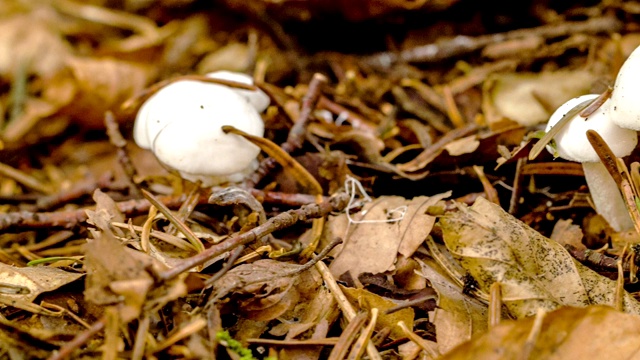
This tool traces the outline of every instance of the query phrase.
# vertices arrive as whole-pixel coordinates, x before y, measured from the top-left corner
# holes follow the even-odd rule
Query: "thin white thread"
[[[372,199],[367,193],[360,182],[356,179],[348,175],[345,181],[345,189],[349,195],[349,202],[346,208],[346,215],[350,226],[352,224],[379,223],[390,223],[402,221],[408,209],[407,205],[400,206],[396,208],[388,210],[386,212],[387,219],[360,220],[356,220],[351,217],[350,210],[362,206],[367,203],[372,201]],[[368,211],[365,210],[358,212],[364,217]],[[355,199],[358,194],[363,198],[359,199]]]

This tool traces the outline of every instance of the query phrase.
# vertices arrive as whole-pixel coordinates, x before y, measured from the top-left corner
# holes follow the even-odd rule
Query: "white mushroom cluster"
[[[576,115],[554,136],[555,148],[548,146],[549,152],[567,160],[574,161],[582,163],[587,183],[597,212],[605,218],[614,230],[620,231],[631,230],[634,226],[619,190],[613,179],[607,171],[589,142],[586,135],[587,130],[594,130],[602,137],[617,157],[628,156],[635,148],[637,144],[637,135],[636,131],[640,130],[640,82],[638,82],[638,73],[640,73],[640,47],[634,51],[623,65],[616,80],[610,99],[604,102],[600,108],[586,118]],[[578,97],[570,100],[558,108],[550,118],[547,127],[547,132],[572,109],[586,101],[595,99],[598,95],[591,94]]]
[[[201,181],[203,186],[211,186],[227,182],[239,182],[256,169],[259,148],[240,136],[233,134],[225,134],[221,128],[226,125],[230,125],[254,136],[264,136],[264,124],[260,115],[268,106],[270,101],[268,96],[260,90],[246,90],[233,88],[218,84],[189,80],[180,80],[165,86],[149,98],[141,107],[136,117],[133,136],[138,146],[152,151],[161,163],[180,174],[183,178],[194,182]],[[254,84],[248,75],[223,71],[207,74],[208,77],[239,82],[246,84]]]

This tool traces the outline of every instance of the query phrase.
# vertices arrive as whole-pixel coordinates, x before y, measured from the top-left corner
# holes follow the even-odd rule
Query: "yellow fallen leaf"
[[[622,313],[605,306],[591,306],[584,308],[564,307],[543,316],[538,336],[531,336],[536,319],[532,318],[503,322],[484,335],[462,344],[440,358],[442,360],[485,359],[483,360],[516,359],[526,358],[531,359],[561,360],[568,359],[636,359],[640,357],[640,316]],[[523,352],[531,345],[528,356],[523,357]]]
[[[519,318],[534,315],[540,307],[550,311],[562,306],[586,306],[594,304],[614,305],[616,283],[600,275],[574,260],[571,256],[560,244],[543,236],[506,212],[498,206],[482,198],[478,198],[473,206],[469,207],[460,204],[459,211],[447,213],[440,221],[446,246],[470,275],[478,282],[481,289],[488,293],[492,283],[499,281],[502,286],[503,301],[513,317]],[[624,311],[640,315],[640,304],[624,291],[623,301]]]

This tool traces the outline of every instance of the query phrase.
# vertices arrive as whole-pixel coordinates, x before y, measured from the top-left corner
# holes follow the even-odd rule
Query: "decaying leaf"
[[[96,203],[96,210],[86,210],[88,218],[88,223],[94,225],[99,229],[103,231],[111,229],[110,222],[124,222],[124,216],[118,209],[115,201],[99,189],[96,189],[93,194],[93,198]]]
[[[444,146],[444,149],[452,156],[457,156],[474,152],[479,146],[480,142],[475,135],[471,135],[454,141]]]
[[[585,308],[564,307],[544,315],[539,329],[534,329],[534,325],[538,319],[530,318],[513,321],[505,321],[481,336],[462,344],[440,358],[446,360],[479,359],[515,359],[522,358],[524,352],[529,351],[527,359],[585,359],[602,356],[614,359],[634,359],[640,357],[640,316],[625,314],[606,306],[589,306]],[[537,336],[531,336],[538,330]]]
[[[390,314],[385,314],[384,312],[398,305],[398,303],[363,289],[359,289],[349,288],[340,286],[345,295],[357,310],[358,309],[369,311],[373,308],[377,308],[380,311],[375,328],[379,330],[385,327],[391,329],[390,338],[397,339],[405,337],[405,335],[400,327],[397,326],[397,322],[402,321],[411,329],[413,325],[415,313],[413,309],[409,307],[394,312]]]
[[[0,74],[5,78],[13,79],[20,67],[25,67],[25,73],[45,78],[49,78],[62,68],[67,59],[71,54],[71,48],[61,35],[49,17],[46,9],[22,14],[17,14],[8,18],[4,18],[0,26]]]
[[[316,328],[321,322],[332,323],[339,315],[338,306],[332,294],[322,283],[319,278],[319,273],[313,270],[302,273],[298,290],[300,297],[300,301],[289,311],[283,314],[280,318],[282,322],[270,329],[269,334],[276,336],[284,336],[288,339],[293,339],[310,330],[317,330]]]
[[[229,294],[240,297],[235,305],[247,318],[258,321],[265,321],[277,318],[291,310],[296,306],[301,295],[300,291],[305,289],[309,284],[304,274],[310,271],[295,273],[295,269],[299,269],[300,265],[286,263],[269,259],[263,259],[250,264],[243,264],[231,270],[219,279],[215,284],[216,298],[221,298]],[[320,283],[321,279],[317,278],[316,282]]]
[[[464,294],[461,288],[447,276],[441,273],[442,270],[433,260],[419,261],[422,266],[422,275],[427,278],[438,294],[438,300],[432,321],[436,327],[436,333],[439,352],[443,354],[460,344],[469,340],[474,336],[485,333],[487,329],[487,306],[476,299]]]
[[[488,79],[483,88],[484,95],[483,108],[489,126],[494,129],[502,128],[511,122],[515,122],[521,125],[530,126],[547,121],[551,111],[569,99],[587,93],[594,81],[594,75],[588,71],[580,70],[576,71],[566,71],[533,73],[529,74],[525,73],[494,74]],[[541,104],[542,100],[546,104]]]
[[[556,223],[550,236],[550,239],[555,241],[564,246],[567,244],[572,246],[577,249],[586,249],[586,246],[582,242],[583,235],[582,231],[578,225],[573,224],[571,220],[560,219]]]
[[[170,301],[186,294],[186,286],[181,278],[168,282],[161,286],[154,286],[154,281],[148,271],[158,272],[167,269],[144,253],[126,248],[108,231],[104,231],[98,238],[91,240],[86,247],[85,265],[87,270],[84,295],[87,300],[96,304],[103,305],[120,304],[118,310],[121,321],[126,323],[138,317],[143,310],[157,309]]]
[[[18,306],[30,311],[39,312],[39,307],[32,307],[28,305],[43,293],[55,290],[62,286],[72,282],[83,276],[83,274],[69,272],[56,268],[43,266],[37,267],[13,267],[0,262],[0,303],[11,306]],[[18,302],[25,306],[19,306]]]
[[[112,282],[124,281],[138,279],[151,279],[150,275],[144,270],[150,265],[150,259],[145,263],[139,257],[135,257],[121,244],[112,236],[108,232],[104,232],[102,236],[89,242],[86,248],[86,254],[85,265],[87,269],[87,274],[85,296],[88,300],[98,304],[112,304],[120,301],[120,295],[116,294],[111,288]],[[125,288],[122,286],[116,286],[119,288]],[[118,264],[118,266],[113,266],[113,264]]]
[[[615,282],[596,273],[574,260],[568,252],[559,244],[548,239],[507,213],[498,206],[482,198],[478,198],[473,206],[469,207],[461,205],[459,211],[447,214],[440,221],[444,240],[449,250],[473,278],[478,281],[480,288],[488,293],[490,285],[498,280],[501,284],[503,301],[512,316],[519,318],[534,315],[539,308],[550,310],[563,306],[586,306],[594,304],[614,305]],[[625,291],[623,299],[624,311],[640,315],[640,304]]]
[[[59,113],[70,116],[89,128],[102,128],[104,121],[104,113],[109,110],[118,114],[119,106],[127,99],[142,91],[154,76],[150,68],[134,63],[111,58],[90,58],[72,57],[67,60],[65,77],[75,85],[75,95],[65,107],[61,109]]]
[[[449,195],[449,192],[429,197],[421,196],[409,200],[396,196],[381,197],[365,205],[359,213],[351,215],[355,223],[351,223],[346,214],[330,217],[326,229],[328,237],[340,237],[345,239],[345,243],[340,249],[330,267],[333,274],[338,277],[349,271],[353,277],[358,277],[362,272],[377,274],[393,269],[398,254],[410,257],[421,244],[429,233],[435,221],[434,217],[425,213],[428,208]]]

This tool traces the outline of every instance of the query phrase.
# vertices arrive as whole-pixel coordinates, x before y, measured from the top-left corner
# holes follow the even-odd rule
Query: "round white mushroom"
[[[637,145],[637,136],[635,131],[621,128],[610,121],[608,114],[612,102],[608,100],[596,111],[585,119],[577,115],[567,123],[554,138],[555,148],[551,146],[546,147],[551,153],[568,160],[582,163],[587,183],[597,212],[605,218],[614,230],[621,231],[633,228],[633,224],[616,183],[607,171],[589,142],[586,135],[587,130],[595,130],[610,147],[617,157],[623,157],[629,155]],[[586,95],[570,100],[558,108],[550,118],[547,127],[547,132],[568,112],[576,106],[586,101],[594,99],[599,95]]]
[[[239,182],[257,167],[256,157],[261,150],[240,136],[233,134],[226,134],[220,129],[225,125],[231,125],[252,135],[263,136],[265,126],[256,108],[265,108],[264,100],[269,98],[259,90],[255,91],[240,90],[217,84],[188,80],[173,82],[161,89],[147,100],[139,110],[134,127],[134,139],[139,146],[151,150],[162,163],[171,169],[178,171],[183,178],[192,181],[201,181],[203,186],[210,186],[226,182]],[[241,76],[229,80],[246,82],[245,75],[237,74]]]
[[[243,97],[261,114],[270,104],[270,99],[262,90],[249,90],[235,88],[231,89]],[[248,85],[253,85],[253,79],[248,75],[241,73],[226,71],[217,71],[206,74],[206,76],[216,79],[227,80],[245,84]]]

